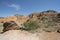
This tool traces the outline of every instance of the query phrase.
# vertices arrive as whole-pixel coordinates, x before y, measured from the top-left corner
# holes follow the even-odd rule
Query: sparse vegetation
[[[42,29],[42,30],[47,32],[51,32],[56,30],[56,28],[58,21],[57,22],[58,19],[56,14],[51,15],[53,14],[45,14],[41,16],[40,15],[39,19],[34,20],[32,19],[24,23],[25,28],[29,30],[31,30],[29,31],[36,29],[34,30],[38,29],[40,30],[37,30],[37,32]]]
[[[41,16],[39,20],[40,27],[45,31],[54,31],[56,29],[53,29],[57,26],[56,17],[55,18],[52,14],[52,17],[50,14],[46,14],[42,16]]]
[[[24,25],[27,30],[27,31],[31,31],[32,29],[32,31],[37,29],[38,27],[39,29],[38,21],[37,20],[33,21],[34,20],[28,20],[30,21],[26,21],[24,24]]]
[[[40,13],[36,12],[35,14],[32,14],[26,17],[31,17],[25,22],[23,23],[25,24],[21,24],[25,27],[20,29],[24,30],[29,31],[35,32],[33,31],[38,32],[41,30],[43,31],[50,32],[54,31],[58,28],[56,27],[59,27],[60,25],[57,24],[60,24],[60,13],[58,13],[54,11],[45,11]],[[16,15],[13,15],[17,17],[17,21],[20,23],[20,18],[21,20],[23,15],[15,14]],[[2,23],[0,23],[0,31],[2,28]],[[36,15],[36,13],[37,13],[37,14]]]
[[[2,31],[3,27],[3,23],[0,23],[0,34]]]

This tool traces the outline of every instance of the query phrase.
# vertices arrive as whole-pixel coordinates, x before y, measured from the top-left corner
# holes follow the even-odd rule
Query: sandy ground
[[[44,32],[39,34],[39,38],[41,38],[43,40],[60,40],[60,33],[51,32],[47,33],[48,32]]]
[[[8,31],[0,35],[0,40],[39,40],[39,39],[36,34],[32,34],[25,31],[15,30],[12,30]]]
[[[46,32],[38,33],[39,34],[35,33],[33,34],[25,31],[15,30],[11,30],[9,31],[8,31],[2,34],[0,34],[0,40],[60,40],[60,34],[58,33],[53,32],[47,33],[48,32],[44,33]]]

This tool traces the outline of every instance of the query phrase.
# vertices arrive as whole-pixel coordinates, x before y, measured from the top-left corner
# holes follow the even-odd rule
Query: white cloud
[[[16,9],[17,10],[21,9],[20,8],[20,5],[14,4],[10,4],[12,5],[8,5],[8,6]]]

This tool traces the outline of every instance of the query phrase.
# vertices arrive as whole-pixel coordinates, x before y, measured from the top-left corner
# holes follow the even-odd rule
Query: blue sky
[[[60,0],[0,0],[0,16],[4,16],[2,17],[11,15],[16,14],[20,14],[27,15],[33,12],[39,12],[49,10],[55,10],[59,12],[60,12]]]

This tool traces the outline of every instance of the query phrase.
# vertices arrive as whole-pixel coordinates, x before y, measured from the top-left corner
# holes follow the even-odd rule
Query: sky
[[[60,0],[0,0],[0,16],[5,17],[10,15],[17,14],[27,15],[33,12],[39,12],[49,10],[54,10],[60,12]]]

